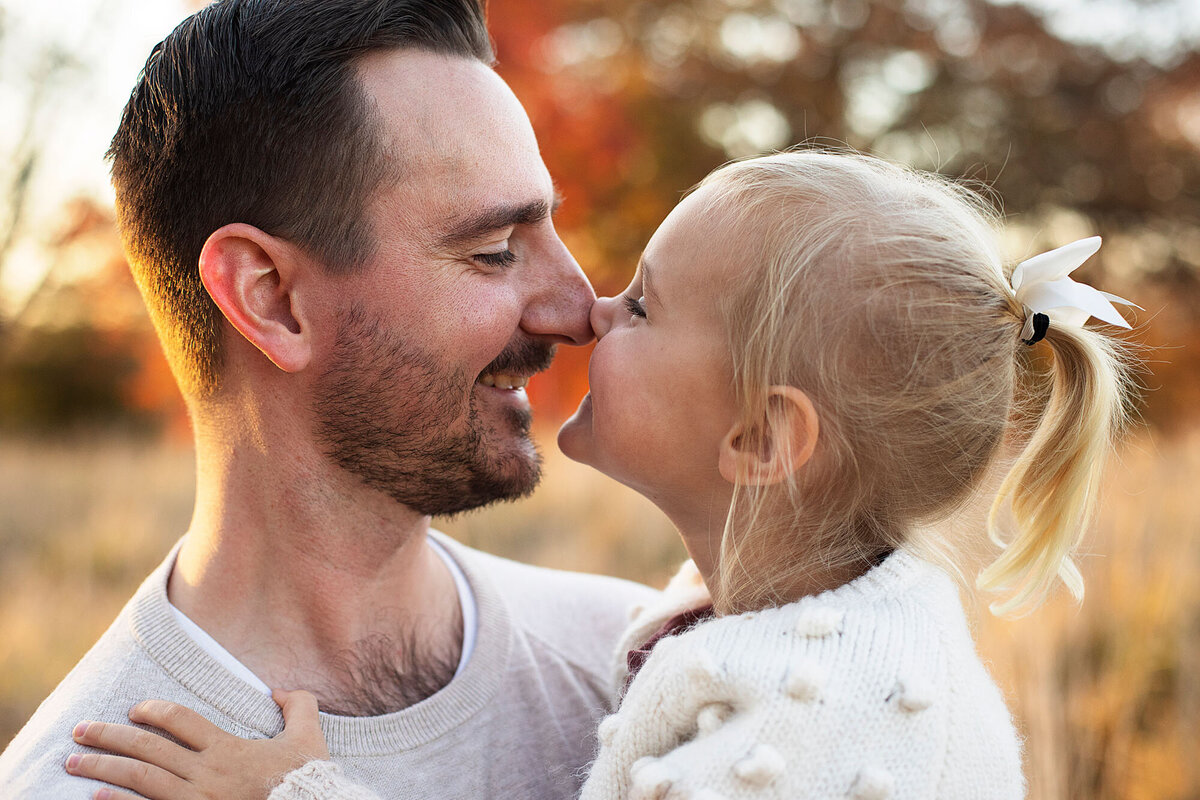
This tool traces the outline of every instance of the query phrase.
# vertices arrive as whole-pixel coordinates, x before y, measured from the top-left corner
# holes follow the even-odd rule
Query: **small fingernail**
[[[110,800],[113,796],[112,791],[106,788],[101,788],[96,791],[93,796],[93,800]]]
[[[85,736],[89,726],[89,722],[79,722],[73,731],[74,738],[79,739]]]
[[[78,765],[81,759],[80,754],[72,754],[67,758],[66,766],[68,770],[74,770]]]

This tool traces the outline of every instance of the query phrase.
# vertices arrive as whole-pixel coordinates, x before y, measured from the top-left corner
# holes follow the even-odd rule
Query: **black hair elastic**
[[[1045,336],[1049,328],[1050,320],[1047,314],[1039,313],[1033,313],[1032,320],[1033,333],[1030,338],[1021,340],[1023,343],[1030,346],[1042,340]]]

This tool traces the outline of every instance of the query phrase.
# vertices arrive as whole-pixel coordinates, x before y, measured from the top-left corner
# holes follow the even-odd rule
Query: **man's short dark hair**
[[[378,49],[413,48],[494,63],[481,0],[219,0],[188,18],[152,51],[131,95],[109,151],[121,229],[133,271],[183,391],[199,398],[215,391],[222,363],[221,314],[201,284],[197,259],[209,234],[228,223],[243,222],[298,244],[334,270],[353,270],[372,255],[375,238],[364,212],[369,199],[387,177],[397,178],[382,149],[379,122],[356,77],[355,60]]]

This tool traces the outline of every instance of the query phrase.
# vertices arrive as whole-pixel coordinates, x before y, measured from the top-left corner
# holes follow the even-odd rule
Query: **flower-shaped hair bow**
[[[1123,328],[1131,328],[1114,306],[1114,302],[1140,308],[1135,303],[1072,280],[1068,275],[1097,252],[1101,244],[1101,237],[1092,236],[1033,257],[1020,263],[1012,273],[1011,284],[1017,299],[1025,309],[1026,318],[1020,339],[1030,346],[1043,338],[1051,322],[1081,327],[1092,317]]]

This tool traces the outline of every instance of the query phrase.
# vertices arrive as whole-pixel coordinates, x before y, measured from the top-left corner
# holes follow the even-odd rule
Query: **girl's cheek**
[[[621,353],[617,342],[612,342],[607,339],[603,339],[598,342],[593,350],[589,365],[589,377],[593,392],[599,388],[602,392],[607,387],[619,382],[622,374]]]

